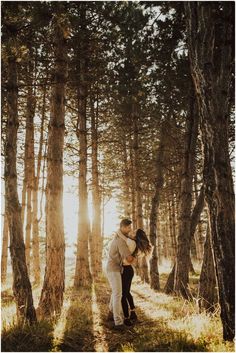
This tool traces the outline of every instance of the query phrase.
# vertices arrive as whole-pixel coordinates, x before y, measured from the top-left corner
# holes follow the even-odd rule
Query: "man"
[[[112,291],[111,298],[109,306],[110,311],[110,315],[113,314],[115,324],[114,328],[121,331],[125,330],[122,306],[121,304],[122,292],[122,281],[121,277],[122,267],[122,261],[125,260],[130,264],[134,261],[134,257],[132,256],[130,251],[124,239],[118,235],[120,231],[123,235],[127,236],[131,230],[131,220],[127,219],[123,219],[120,223],[120,229],[116,233],[111,243],[108,255],[108,259],[106,267],[106,271],[109,283],[111,287]]]

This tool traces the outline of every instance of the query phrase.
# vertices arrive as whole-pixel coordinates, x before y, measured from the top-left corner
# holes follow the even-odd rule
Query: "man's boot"
[[[123,332],[127,330],[127,327],[123,324],[119,324],[121,325],[114,325],[113,329],[117,331]]]
[[[139,320],[138,319],[137,314],[136,315],[135,311],[131,311],[130,316],[130,320],[135,321]]]

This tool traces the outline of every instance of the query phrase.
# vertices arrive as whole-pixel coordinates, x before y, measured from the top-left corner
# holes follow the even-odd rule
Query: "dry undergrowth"
[[[2,351],[65,351],[70,352],[97,351],[156,351],[176,352],[184,351],[188,352],[193,351],[234,351],[234,343],[227,343],[222,340],[222,328],[218,313],[214,316],[210,316],[204,313],[199,314],[195,303],[190,303],[179,298],[166,295],[162,292],[155,292],[146,284],[142,283],[136,276],[131,287],[137,308],[137,312],[140,322],[124,333],[116,333],[106,321],[110,291],[106,278],[102,276],[90,286],[76,291],[72,289],[73,271],[70,267],[67,272],[66,290],[63,309],[59,320],[54,324],[43,321],[33,327],[27,327],[23,329],[15,324],[15,307],[9,283],[3,288],[2,305]],[[34,301],[37,306],[41,288],[37,287],[34,291]],[[161,276],[161,281],[165,281],[167,276],[164,272]]]

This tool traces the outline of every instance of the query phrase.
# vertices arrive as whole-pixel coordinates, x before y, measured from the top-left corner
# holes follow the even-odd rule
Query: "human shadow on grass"
[[[58,350],[65,352],[80,352],[95,351],[94,344],[93,324],[92,301],[92,284],[86,287],[82,287],[78,290],[72,289],[70,296],[70,306],[67,312],[66,317],[66,322],[63,336],[60,341],[57,345]]]
[[[145,314],[145,311],[138,307],[136,311],[139,318],[140,322],[136,324],[125,332],[119,333],[113,330],[106,320],[110,296],[109,285],[104,277],[95,283],[95,288],[98,304],[101,313],[101,319],[102,323],[106,329],[104,331],[109,349],[110,352],[117,351],[136,351],[143,352],[150,351],[154,352],[159,351],[165,351],[176,352],[184,351],[188,352],[193,351],[207,351],[206,347],[203,344],[194,342],[194,340],[187,336],[187,334],[169,328],[165,320],[160,318],[153,320]]]

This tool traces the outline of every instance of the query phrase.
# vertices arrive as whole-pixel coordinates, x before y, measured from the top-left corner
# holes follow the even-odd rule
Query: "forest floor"
[[[188,352],[193,351],[202,352],[207,351],[216,352],[234,351],[234,344],[222,341],[222,328],[218,311],[213,317],[203,313],[199,314],[196,302],[188,302],[176,297],[165,295],[162,291],[156,292],[150,289],[149,285],[142,283],[136,275],[132,285],[132,292],[140,321],[124,333],[119,333],[113,330],[106,320],[110,295],[110,289],[106,279],[103,275],[90,286],[76,291],[72,288],[74,270],[71,266],[66,271],[67,276],[65,297],[63,309],[60,317],[55,324],[42,321],[32,327],[19,327],[15,322],[15,306],[11,289],[9,283],[2,287],[2,351],[23,351],[80,352],[92,351],[99,352],[119,351],[124,352],[130,351],[139,352],[152,351],[159,352]],[[33,288],[34,302],[37,308],[41,287]],[[199,274],[191,277],[191,285],[194,292]],[[163,289],[168,273],[161,273],[161,285]]]

